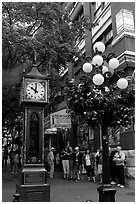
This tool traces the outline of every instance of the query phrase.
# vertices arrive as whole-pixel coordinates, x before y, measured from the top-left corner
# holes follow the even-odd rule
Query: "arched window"
[[[33,163],[36,163],[38,161],[39,153],[39,117],[37,113],[33,112],[30,117],[30,139],[29,154],[30,161]]]

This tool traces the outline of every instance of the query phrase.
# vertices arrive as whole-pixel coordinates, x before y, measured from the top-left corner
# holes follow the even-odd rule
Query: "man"
[[[124,168],[125,154],[121,151],[121,147],[119,146],[117,147],[117,151],[115,155],[114,156],[113,162],[114,160],[116,163],[116,168],[117,178],[119,182],[117,185],[118,186],[121,188],[124,188],[125,183],[124,172]]]
[[[75,147],[74,162],[75,174],[76,172],[77,177],[76,181],[77,183],[80,179],[80,173],[81,175],[81,180],[83,180],[82,167],[82,155],[79,151],[79,147]]]
[[[50,172],[49,177],[52,179],[54,176],[54,156],[53,152],[54,148],[52,147],[50,150],[49,154],[48,155],[48,161],[50,168]]]

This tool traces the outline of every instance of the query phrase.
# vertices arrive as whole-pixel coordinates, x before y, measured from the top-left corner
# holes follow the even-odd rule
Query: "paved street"
[[[48,183],[50,184],[51,192],[50,191],[51,202],[83,202],[87,200],[91,200],[93,202],[98,202],[98,196],[97,187],[100,185],[97,183],[88,182],[86,181],[77,183],[74,181],[67,180],[63,180],[59,174],[60,173],[56,173],[54,178],[55,179],[51,180],[48,179]],[[12,175],[6,170],[3,171],[2,192],[2,201],[5,202],[12,202],[13,198],[13,194],[15,193],[16,184],[18,183],[18,175]],[[116,202],[135,202],[135,194],[134,181],[130,181],[130,185],[123,189],[121,189],[118,187],[116,187],[117,192],[116,193]]]

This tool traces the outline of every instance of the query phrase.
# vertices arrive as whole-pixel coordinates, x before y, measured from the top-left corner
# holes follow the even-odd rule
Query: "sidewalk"
[[[98,196],[97,188],[100,184],[96,183],[84,181],[80,181],[79,183],[74,182],[76,181],[64,180],[62,179],[59,173],[55,173],[55,178],[51,180],[52,179],[48,179],[48,184],[50,184],[50,194],[51,202],[85,202],[86,200],[90,200],[93,202],[98,202],[99,194]],[[2,179],[2,202],[12,202],[13,200],[13,195],[16,191],[16,185],[18,182],[18,175],[11,175],[8,171],[4,170],[3,172]],[[117,190],[115,198],[116,202],[135,202],[135,194],[134,181],[135,180],[131,181],[132,185],[124,188],[124,189],[118,188],[120,187],[115,186],[116,191]]]

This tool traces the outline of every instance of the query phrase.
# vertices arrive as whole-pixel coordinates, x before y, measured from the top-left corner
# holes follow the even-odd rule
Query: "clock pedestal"
[[[20,200],[24,202],[50,202],[50,187],[47,183],[46,172],[44,165],[44,109],[47,102],[47,82],[48,80],[38,71],[36,66],[33,65],[31,72],[23,76],[23,82],[21,91],[20,104],[22,108],[23,112],[23,123],[24,121],[23,130],[23,166],[21,174],[20,185],[16,185],[16,190],[20,195]]]
[[[21,201],[26,202],[50,202],[50,187],[47,183],[46,178],[46,171],[44,167],[40,166],[25,166],[22,171],[21,180],[22,185],[16,185],[16,190],[19,194],[20,192],[20,197]]]

